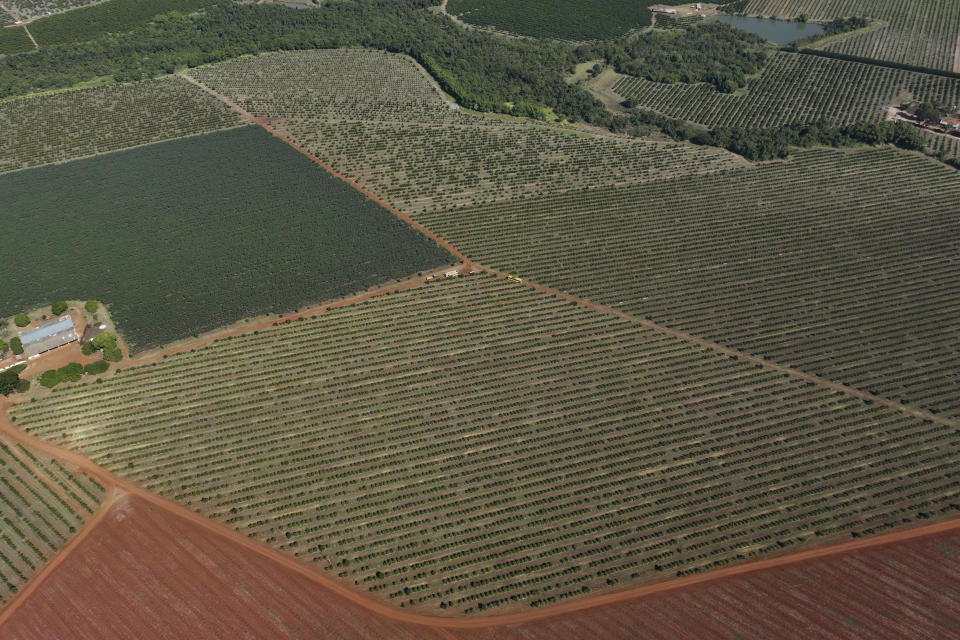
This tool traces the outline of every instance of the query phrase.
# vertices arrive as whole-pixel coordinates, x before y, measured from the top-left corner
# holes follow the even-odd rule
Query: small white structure
[[[665,8],[653,8],[650,10],[654,13],[659,13],[664,14],[673,15],[677,14],[677,10],[673,9]]]
[[[454,278],[460,276],[459,271],[454,270],[452,271],[447,271],[444,275],[445,278]]]

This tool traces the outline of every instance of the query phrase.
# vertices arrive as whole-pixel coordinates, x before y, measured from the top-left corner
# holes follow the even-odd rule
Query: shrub
[[[60,380],[56,370],[49,370],[42,373],[39,378],[39,381],[41,385],[48,388],[52,388],[58,384]]]
[[[0,340],[0,355],[4,354],[8,349],[9,348],[7,343],[1,339]]]
[[[98,301],[94,300],[87,300],[84,306],[85,310],[90,313],[94,313],[98,310],[99,306]]]
[[[30,381],[25,379],[19,379],[16,385],[16,391],[19,393],[24,393],[28,391],[31,385]]]
[[[94,345],[90,342],[85,342],[81,347],[82,354],[87,356],[92,355],[95,350]]]
[[[30,322],[30,317],[22,313],[15,316],[14,321],[17,327],[26,327]]]
[[[58,369],[57,374],[61,382],[73,382],[78,381],[82,378],[84,371],[83,365],[76,363],[70,363]]]
[[[102,360],[86,365],[83,370],[85,374],[92,375],[97,375],[102,373],[106,371],[109,367],[109,362]]]
[[[59,316],[67,310],[68,306],[67,302],[63,301],[58,301],[53,304],[51,309],[53,314]]]

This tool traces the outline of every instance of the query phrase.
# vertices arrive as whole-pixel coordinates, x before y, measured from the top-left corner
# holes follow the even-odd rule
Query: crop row
[[[887,26],[852,35],[830,42],[825,49],[848,54],[946,70],[954,70],[954,56],[960,33],[960,0],[926,0],[921,3],[904,0],[753,0],[745,8],[746,14],[778,17],[792,19],[806,13],[811,19],[824,21],[839,17],[864,16],[888,23]]]
[[[682,144],[635,141],[575,133],[549,127],[507,122],[499,126],[475,125],[434,125],[383,123],[348,123],[301,119],[279,126],[286,135],[341,172],[408,213],[422,212],[442,206],[465,205],[579,189],[586,185],[624,185],[695,173],[707,173],[738,166],[733,157],[723,151]]]
[[[693,176],[652,184],[445,210],[417,216],[418,220],[479,262],[771,360],[934,411],[960,416],[957,374],[960,364],[955,317],[960,313],[960,291],[957,287],[960,223],[954,212],[960,197],[960,180],[956,171],[924,158],[892,149],[866,149],[854,151],[805,151],[792,160],[706,176]]]
[[[379,51],[339,49],[265,54],[190,70],[190,75],[219,92],[230,97],[246,110],[257,116],[289,118],[319,118],[350,121],[435,122],[440,123],[473,121],[475,117],[461,112],[440,93],[424,70],[410,57]]]
[[[71,473],[57,461],[44,459],[24,447],[0,442],[0,572],[0,604],[5,603],[56,553],[82,524],[85,517],[97,509],[104,496],[103,487],[85,475]]]
[[[22,18],[35,18],[65,11],[94,3],[98,0],[7,0],[4,4],[15,13]]]
[[[268,118],[285,135],[338,170],[406,212],[422,211],[452,204],[475,204],[526,195],[539,195],[591,185],[623,185],[690,173],[709,172],[737,166],[729,153],[674,143],[652,143],[577,133],[553,127],[453,111],[429,83],[421,68],[406,57],[373,51],[313,51],[261,56],[208,67],[190,72],[260,116]]]
[[[58,162],[139,145],[236,126],[243,123],[235,113],[194,85],[177,76],[129,85],[119,85],[69,91],[0,101],[0,128],[5,133],[0,139],[0,172]]]
[[[939,135],[921,129],[921,134],[925,139],[927,144],[927,148],[935,153],[942,159],[952,159],[960,162],[960,137]]]
[[[810,123],[825,120],[834,124],[848,124],[863,120],[883,121],[887,108],[902,101],[904,96],[951,105],[960,101],[960,80],[853,62],[780,52],[773,56],[759,76],[751,80],[744,94],[723,94],[706,84],[664,84],[627,76],[621,77],[613,87],[615,92],[634,101],[642,107],[655,110],[669,116],[693,121],[712,127],[773,127],[793,123]]]
[[[960,481],[949,463],[960,445],[955,431],[767,371],[497,278],[476,276],[381,297],[118,372],[100,385],[80,384],[17,407],[12,415],[21,429],[78,450],[119,473],[404,606],[451,609],[467,613],[520,603],[536,606],[656,575],[698,571],[811,539],[882,527],[952,508]]]

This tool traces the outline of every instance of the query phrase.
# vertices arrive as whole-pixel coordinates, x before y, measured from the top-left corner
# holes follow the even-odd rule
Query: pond
[[[824,33],[823,27],[817,24],[762,18],[725,15],[717,15],[716,19],[737,28],[760,36],[778,45],[784,45],[806,37],[820,35]]]

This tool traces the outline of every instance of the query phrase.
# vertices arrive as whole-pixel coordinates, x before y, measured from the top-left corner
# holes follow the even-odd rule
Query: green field
[[[150,0],[146,2],[142,0],[107,0],[100,3],[36,20],[30,24],[31,31],[41,47],[58,44],[79,42],[92,39],[102,34],[126,32],[159,14],[174,11],[188,13],[213,3],[214,0]]]
[[[98,0],[7,0],[3,3],[18,15],[24,18],[35,18],[40,16],[58,13],[96,3]]]
[[[520,2],[508,0],[449,0],[447,12],[469,23],[530,36],[578,41],[618,37],[630,29],[651,25],[651,14],[647,7],[652,4],[663,4],[652,0],[611,0],[600,3],[583,0],[525,0]]]
[[[59,299],[97,299],[109,305],[114,320],[131,345],[141,350],[269,311],[286,311],[305,304],[344,295],[449,262],[451,256],[403,222],[258,127],[246,127],[1,175],[6,227],[15,229],[15,242],[7,242],[2,251],[7,270],[0,288],[0,317]]]
[[[6,604],[29,579],[46,564],[79,529],[86,518],[96,511],[104,497],[104,488],[86,475],[75,473],[57,461],[39,455],[20,445],[12,445],[0,440],[0,606]]]
[[[957,376],[960,366],[955,319],[960,315],[960,263],[955,259],[960,251],[960,173],[921,156],[887,148],[848,151],[804,151],[791,160],[703,176],[687,176],[650,185],[596,190],[419,214],[417,220],[478,262],[756,355],[935,412],[960,418]]]
[[[425,211],[457,204],[472,204],[583,188],[583,184],[621,186],[689,174],[706,173],[741,166],[739,159],[721,150],[669,142],[650,142],[590,134],[554,126],[536,125],[527,120],[497,118],[451,109],[448,101],[432,86],[424,71],[408,57],[368,51],[309,51],[252,57],[190,71],[190,75],[230,97],[257,116],[270,118],[273,126],[323,160],[404,212]]]
[[[182,78],[175,76],[133,84],[108,86],[47,94],[0,101],[0,129],[5,133],[0,139],[0,172],[64,161],[139,145],[236,126],[243,123],[239,116],[209,94]]]
[[[12,27],[8,28],[0,28],[0,55],[7,55],[31,51],[35,48],[24,28],[20,27]]]
[[[850,124],[860,121],[883,121],[888,107],[909,99],[930,100],[943,104],[956,104],[960,99],[960,79],[956,79],[853,62],[780,52],[772,57],[758,77],[750,81],[745,92],[733,94],[720,93],[708,84],[665,84],[627,76],[622,77],[612,88],[618,95],[632,99],[640,106],[673,117],[692,121],[711,127],[774,127],[786,124],[825,121],[835,124]]]
[[[957,510],[959,436],[955,430],[767,370],[490,275],[428,285],[321,313],[318,317],[240,336],[117,373],[102,384],[74,385],[14,407],[12,416],[20,429],[76,450],[147,487],[316,565],[391,603],[433,614],[502,613],[699,571],[807,543],[850,538]]]

